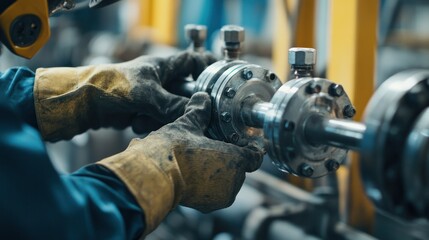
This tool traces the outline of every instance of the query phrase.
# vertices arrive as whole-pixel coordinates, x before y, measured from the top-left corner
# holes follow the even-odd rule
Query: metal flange
[[[345,118],[345,114],[352,118],[352,114],[347,113],[346,109],[353,108],[347,94],[343,91],[333,91],[332,89],[337,85],[326,79],[314,78],[300,78],[286,83],[278,90],[270,102],[273,107],[267,112],[264,123],[264,131],[269,149],[268,151],[276,166],[282,170],[295,175],[314,178],[323,176],[332,171],[336,170],[346,157],[347,150],[342,149],[326,145],[313,144],[307,141],[304,129],[308,119],[313,115],[332,118]]]
[[[197,90],[203,90],[209,93],[212,99],[213,109],[212,121],[208,131],[213,138],[233,143],[242,146],[249,144],[250,141],[259,144],[262,148],[264,143],[262,130],[258,128],[247,126],[242,117],[244,102],[251,98],[260,101],[268,102],[279,88],[282,84],[276,75],[268,70],[260,66],[240,61],[218,62],[206,69],[197,81]]]
[[[419,115],[429,104],[429,71],[415,70],[402,72],[393,76],[384,82],[375,93],[367,106],[364,119],[365,119],[366,129],[364,136],[364,141],[362,141],[360,158],[361,168],[365,189],[368,195],[378,207],[398,215],[404,215],[406,190],[402,180],[402,172],[403,165],[401,159],[404,154],[404,148],[406,145],[407,137],[410,133],[414,123]]]

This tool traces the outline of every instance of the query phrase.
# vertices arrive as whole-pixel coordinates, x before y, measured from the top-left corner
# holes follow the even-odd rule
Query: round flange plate
[[[219,139],[242,146],[249,144],[250,141],[258,144],[262,147],[264,146],[263,133],[262,129],[247,126],[244,122],[241,116],[241,112],[243,107],[244,101],[250,97],[256,98],[260,101],[269,102],[276,91],[282,84],[275,74],[260,66],[246,63],[242,63],[228,67],[223,71],[214,84],[210,95],[213,101],[213,110],[212,123],[209,129],[209,133]]]
[[[301,79],[292,80],[283,85],[276,93],[270,102],[274,106],[268,112],[265,118],[264,125],[265,136],[269,147],[268,151],[276,166],[280,169],[289,173],[299,176],[314,178],[324,176],[333,170],[328,166],[328,162],[334,161],[338,164],[342,163],[346,156],[347,150],[325,145],[315,145],[308,142],[305,137],[304,132],[305,121],[313,114],[331,118],[344,118],[344,109],[349,108],[354,110],[346,93],[342,90],[339,95],[332,92],[332,86],[339,86],[326,79],[314,78],[299,78]]]
[[[235,65],[246,63],[243,61],[238,60],[232,61],[221,60],[221,61],[216,62],[207,67],[200,75],[196,81],[195,92],[206,92],[210,94],[212,90],[215,83],[223,72],[227,69]]]
[[[416,217],[424,217],[428,218],[429,208],[429,194],[427,190],[429,186],[429,128],[429,108],[426,108],[416,121],[407,139],[402,160],[402,179],[404,187],[407,205],[414,207],[407,213],[412,213]]]
[[[257,65],[249,64],[241,60],[229,61],[222,60],[211,65],[202,72],[196,82],[195,92],[202,91],[210,94],[212,101],[212,119],[208,131],[209,134],[212,138],[225,141],[244,146],[250,142],[254,142],[263,146],[263,133],[261,129],[254,128],[246,126],[243,121],[241,115],[241,111],[245,100],[250,97],[255,97],[261,101],[269,101],[272,97],[277,89],[281,86],[281,82],[275,74]]]
[[[404,215],[405,210],[404,207],[405,196],[404,187],[401,179],[402,167],[401,158],[404,153],[404,147],[408,136],[415,120],[425,107],[429,105],[429,89],[428,85],[429,71],[413,70],[399,73],[386,80],[378,89],[371,99],[366,109],[365,116],[365,121],[366,129],[362,143],[360,157],[361,171],[367,195],[372,199],[377,206],[388,211],[398,215]]]

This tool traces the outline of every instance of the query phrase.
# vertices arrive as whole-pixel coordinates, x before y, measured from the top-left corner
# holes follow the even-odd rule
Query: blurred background
[[[79,10],[50,18],[52,36],[46,46],[31,60],[16,57],[5,48],[0,59],[0,70],[15,66],[27,66],[34,70],[40,67],[75,66],[128,61],[141,55],[167,56],[187,48],[189,44],[185,37],[184,26],[191,23],[205,25],[208,31],[206,49],[221,57],[220,28],[228,23],[245,27],[245,38],[242,59],[260,65],[273,71],[284,82],[289,79],[288,48],[293,47],[309,47],[317,49],[316,76],[324,77],[343,84],[358,112],[356,119],[361,118],[368,100],[378,86],[390,76],[403,70],[415,68],[429,68],[429,1],[424,0],[212,0],[124,0],[105,8]],[[357,157],[352,154],[334,178],[311,180],[302,180],[279,171],[266,159],[261,170],[250,174],[234,205],[227,209],[208,214],[204,214],[181,207],[171,213],[160,227],[146,239],[348,239],[427,239],[428,219],[401,219],[376,209],[367,198],[362,186],[361,176]],[[122,151],[136,135],[129,129],[122,131],[102,129],[87,132],[66,142],[48,143],[49,154],[61,172],[71,172],[84,165]]]

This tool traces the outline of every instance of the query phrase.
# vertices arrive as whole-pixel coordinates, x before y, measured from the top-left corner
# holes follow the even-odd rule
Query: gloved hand
[[[183,52],[169,58],[162,58],[146,56],[135,59],[131,61],[118,64],[111,64],[71,68],[55,68],[37,69],[34,88],[35,108],[39,128],[45,140],[53,141],[70,138],[91,128],[95,129],[101,127],[112,127],[121,129],[131,125],[136,116],[143,114],[160,123],[165,124],[173,121],[183,114],[188,99],[169,93],[161,87],[178,78],[185,78],[191,73],[194,79],[210,64],[216,60],[210,55],[187,52]]]
[[[125,183],[144,211],[147,225],[146,234],[154,229],[172,208],[179,204],[197,209],[203,212],[207,212],[230,206],[242,185],[245,178],[245,172],[254,171],[260,167],[263,151],[252,146],[241,147],[228,143],[209,139],[203,135],[210,121],[211,109],[211,102],[209,96],[205,93],[195,93],[187,106],[185,114],[173,123],[167,125],[143,139],[134,139],[124,152],[98,162],[112,171]]]

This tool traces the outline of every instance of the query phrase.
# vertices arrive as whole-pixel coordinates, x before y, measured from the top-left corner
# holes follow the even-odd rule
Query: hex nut
[[[221,115],[221,120],[227,123],[231,122],[232,118],[231,114],[227,112],[222,112]]]
[[[246,68],[244,70],[243,68],[242,77],[242,78],[246,80],[250,80],[253,76],[253,73],[250,69]]]
[[[345,117],[349,118],[353,118],[356,113],[356,109],[351,105],[346,105],[343,110],[343,113]]]
[[[244,41],[245,34],[244,29],[243,27],[235,25],[226,25],[221,28],[221,40],[227,43],[239,43]]]
[[[314,168],[311,166],[305,163],[303,163],[300,167],[300,172],[303,176],[308,177],[312,176],[314,172]]]
[[[229,98],[233,98],[235,96],[236,92],[235,90],[229,87],[225,90],[225,95]]]
[[[207,36],[207,27],[203,25],[189,24],[188,23],[185,27],[185,34],[187,39],[193,41],[205,41],[205,40]]]
[[[344,90],[342,86],[343,85],[338,84],[334,84],[334,83],[329,86],[328,92],[331,96],[338,97],[342,96],[344,94]]]
[[[327,161],[325,165],[328,171],[335,171],[339,169],[340,165],[340,163],[335,160],[331,159]]]
[[[312,48],[290,48],[288,54],[288,60],[290,65],[304,66],[307,65],[314,65],[316,62],[316,50]]]

